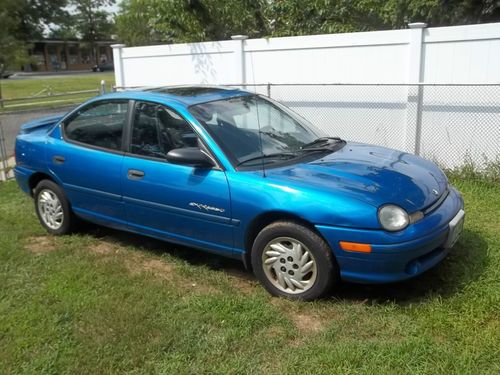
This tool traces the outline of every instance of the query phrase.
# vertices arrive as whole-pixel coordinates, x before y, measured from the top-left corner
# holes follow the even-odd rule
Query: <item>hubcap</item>
[[[64,217],[62,206],[57,196],[53,191],[47,189],[43,189],[39,194],[37,203],[41,219],[50,229],[57,230],[62,226]]]
[[[305,292],[313,286],[317,276],[317,271],[316,262],[313,255],[304,244],[297,240],[289,237],[279,237],[269,242],[264,249],[262,256],[262,262],[264,271],[267,278],[275,287],[284,292],[292,294],[296,294]]]

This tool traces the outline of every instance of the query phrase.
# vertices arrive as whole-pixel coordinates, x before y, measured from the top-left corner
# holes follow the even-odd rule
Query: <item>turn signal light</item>
[[[339,242],[341,249],[342,249],[346,251],[358,252],[369,253],[371,252],[371,246],[370,244],[358,243],[341,241]]]

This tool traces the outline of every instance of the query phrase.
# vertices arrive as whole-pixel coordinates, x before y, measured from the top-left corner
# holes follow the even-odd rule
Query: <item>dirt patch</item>
[[[40,255],[52,252],[57,249],[57,245],[55,237],[51,236],[36,236],[34,237],[29,237],[25,245],[25,249],[34,254]]]
[[[284,328],[276,326],[272,326],[274,327],[266,328],[265,334],[264,334],[266,338],[271,339],[273,339],[281,337],[286,335],[286,330],[285,332]]]
[[[134,255],[128,259],[127,259],[125,263],[126,267],[130,272],[133,275],[144,273],[150,273],[157,277],[167,280],[172,280],[174,275],[173,268],[170,264],[163,260],[159,259],[148,259],[143,257],[139,255]]]
[[[144,273],[152,274],[155,278],[164,280],[172,283],[183,292],[192,292],[200,294],[213,294],[218,292],[213,286],[197,282],[187,277],[184,277],[175,271],[175,266],[162,259],[150,259],[139,255],[135,255],[125,261],[126,267],[132,275],[136,275]]]
[[[116,254],[120,252],[119,246],[109,242],[101,241],[100,243],[95,246],[90,246],[89,250],[95,253],[103,255],[107,255]]]
[[[103,238],[98,244],[89,246],[89,250],[93,253],[104,256],[106,260],[111,256],[122,261],[125,267],[131,275],[140,275],[144,273],[153,275],[157,280],[166,280],[175,284],[175,286],[186,292],[192,291],[205,294],[214,293],[216,290],[211,286],[204,285],[196,282],[191,279],[182,277],[175,271],[175,266],[164,259],[158,258],[150,258],[138,250],[128,250],[109,239]]]
[[[127,251],[118,244],[104,238],[97,244],[89,247],[89,250],[94,253],[101,255],[112,255],[114,256],[119,255],[124,262],[125,266],[132,275],[136,275],[144,272],[148,272],[164,279],[168,279],[172,277],[173,266],[161,259],[152,259],[147,257],[139,251]]]
[[[320,311],[304,311],[309,307],[306,305],[301,308],[293,301],[282,298],[273,298],[270,303],[280,310],[294,325],[302,334],[313,334],[321,331],[325,329],[328,322],[332,319],[331,312],[327,314]]]
[[[324,326],[324,322],[322,318],[316,315],[309,314],[305,313],[296,313],[288,315],[294,324],[299,330],[303,332],[314,333],[323,330]]]
[[[228,276],[232,285],[241,291],[246,294],[250,294],[254,292],[256,287],[260,284],[257,281],[250,272],[241,271],[237,270],[224,270]]]
[[[307,336],[322,332],[326,327],[327,319],[324,318],[314,313],[298,312],[287,312],[286,314],[291,321],[299,332],[299,334],[289,341],[290,346],[295,347],[299,347],[307,343]]]

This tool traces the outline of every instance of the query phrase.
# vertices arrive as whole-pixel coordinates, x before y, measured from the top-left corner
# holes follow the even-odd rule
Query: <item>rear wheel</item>
[[[266,289],[273,295],[286,297],[292,299],[311,300],[321,297],[329,291],[332,285],[338,278],[338,268],[328,245],[318,234],[306,227],[297,223],[281,221],[271,224],[263,229],[258,235],[252,248],[252,264],[254,272]]]
[[[56,235],[65,234],[71,232],[75,221],[75,217],[71,211],[69,204],[63,191],[57,184],[49,180],[42,180],[36,187],[34,191],[34,197],[35,209],[40,222],[45,229],[50,233]]]

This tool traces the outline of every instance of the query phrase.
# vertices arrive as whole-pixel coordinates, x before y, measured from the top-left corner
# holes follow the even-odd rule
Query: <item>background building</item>
[[[93,48],[88,43],[76,40],[68,40],[44,39],[44,40],[31,41],[29,53],[33,61],[29,64],[23,65],[23,71],[53,71],[76,70],[89,70],[97,64],[108,64],[113,62],[113,54],[110,46],[114,41],[96,41]]]

